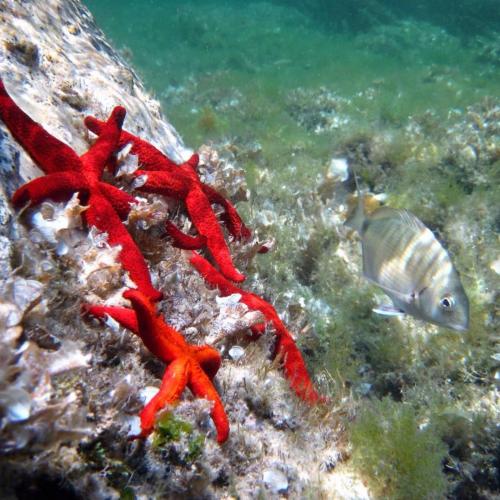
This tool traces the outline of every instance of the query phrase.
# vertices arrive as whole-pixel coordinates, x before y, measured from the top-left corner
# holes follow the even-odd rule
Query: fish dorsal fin
[[[356,173],[352,168],[352,172],[354,179],[356,188],[357,198],[357,205],[350,215],[344,223],[345,226],[349,227],[354,230],[360,235],[361,235],[364,222],[366,218],[364,210],[364,196],[360,189]]]
[[[382,219],[391,218],[397,221],[401,224],[410,228],[417,231],[424,229],[428,229],[415,215],[408,211],[404,209],[399,209],[388,207],[380,207],[372,213],[369,217],[370,220],[378,220]]]
[[[429,230],[415,215],[405,209],[401,209],[397,211],[401,219],[402,223],[407,225],[415,230]]]

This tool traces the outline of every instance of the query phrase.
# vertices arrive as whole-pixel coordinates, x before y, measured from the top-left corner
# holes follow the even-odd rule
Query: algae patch
[[[441,466],[446,454],[446,447],[430,424],[418,418],[413,407],[407,404],[394,403],[390,398],[386,398],[366,407],[360,414],[352,430],[353,462],[366,476],[374,493],[384,498],[400,499],[419,498],[441,498],[445,493],[447,485]]]

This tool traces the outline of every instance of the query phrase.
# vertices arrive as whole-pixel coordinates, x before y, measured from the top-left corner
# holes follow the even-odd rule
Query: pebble
[[[245,353],[244,349],[240,346],[234,345],[236,346],[231,347],[231,348],[228,352],[229,355],[233,361],[237,361],[242,358]]]
[[[288,480],[285,474],[280,471],[276,469],[268,469],[263,472],[263,480],[266,486],[274,493],[285,493],[288,488]]]
[[[337,178],[342,182],[346,181],[349,176],[349,172],[347,160],[344,158],[332,158],[330,162],[329,171],[333,177]]]

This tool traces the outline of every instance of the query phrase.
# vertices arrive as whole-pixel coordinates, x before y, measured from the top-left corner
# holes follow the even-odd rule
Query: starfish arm
[[[168,170],[176,168],[178,165],[171,160],[154,146],[134,135],[122,130],[119,141],[119,149],[131,142],[132,146],[131,153],[139,156],[139,162],[143,169],[150,170]],[[90,116],[85,118],[85,124],[89,130],[98,135],[102,133],[106,123]]]
[[[137,317],[135,311],[129,308],[109,306],[85,304],[82,307],[84,313],[89,314],[98,318],[103,319],[108,315],[119,323],[120,325],[138,335],[139,328],[138,327]]]
[[[266,324],[264,323],[260,323],[250,327],[251,333],[252,331],[251,340],[256,340],[262,335],[265,333]]]
[[[229,200],[228,200],[210,186],[203,184],[203,190],[210,202],[210,203],[219,205],[224,209],[224,213],[222,219],[231,235],[237,239],[249,239],[251,235],[251,231],[246,226],[243,222],[236,209]]]
[[[291,387],[299,398],[311,404],[316,404],[322,399],[316,391],[310,378],[302,355],[290,333],[279,319],[273,322],[277,335],[277,341],[275,349],[275,356],[280,356],[283,361],[283,369]]]
[[[182,393],[188,382],[188,372],[190,368],[190,360],[187,358],[181,358],[171,362],[165,371],[159,391],[146,405],[140,413],[141,425],[141,437],[147,437],[153,431],[157,412],[167,405],[178,401]]]
[[[195,236],[188,235],[183,232],[174,224],[170,221],[166,221],[166,230],[169,236],[172,238],[174,246],[185,250],[198,250],[204,247],[207,241],[205,236],[201,235]]]
[[[210,286],[218,288],[222,295],[223,296],[227,296],[236,293],[241,293],[241,290],[233,284],[219,272],[204,258],[199,254],[193,251],[190,260],[191,265],[200,273],[206,282]]]
[[[207,261],[197,253],[193,252],[190,262],[210,285],[217,287],[224,297],[238,292],[242,297],[240,301],[252,310],[258,310],[263,313],[267,321],[273,324],[277,338],[275,354],[283,357],[283,368],[292,388],[300,398],[312,404],[318,402],[321,398],[315,390],[307,370],[304,360],[291,335],[281,321],[275,309],[268,302],[254,294],[245,291],[231,284]],[[263,333],[262,324],[252,327],[252,333],[257,337]]]
[[[186,355],[190,348],[182,335],[164,321],[157,311],[155,306],[148,296],[138,290],[128,290],[122,295],[130,301],[137,316],[138,322],[139,335],[148,349],[159,358],[168,364],[175,359]]]
[[[211,416],[217,430],[217,440],[220,444],[227,440],[229,433],[229,422],[219,395],[208,377],[197,363],[193,363],[191,367],[191,372],[189,378],[189,387],[195,395],[213,402],[213,406],[211,412]]]
[[[183,167],[192,169],[195,173],[197,172],[197,168],[199,164],[199,154],[195,153],[191,155],[191,156],[187,161],[177,166],[179,167]]]
[[[122,220],[126,220],[131,209],[131,205],[137,201],[136,198],[122,190],[110,184],[104,182],[100,182],[99,187],[101,192],[108,200],[114,209]]]
[[[240,282],[244,280],[245,276],[238,272],[233,264],[230,252],[225,240],[218,222],[212,210],[207,198],[201,189],[197,188],[193,188],[189,193],[185,201],[188,213],[193,223],[200,234],[206,237],[207,241],[207,247],[225,277],[236,282]]]
[[[71,194],[77,191],[84,190],[86,186],[85,180],[75,172],[70,171],[66,172],[56,172],[36,178],[20,187],[13,195],[12,200],[14,206],[19,207],[24,205],[29,202],[32,205],[37,205],[48,198],[58,201],[65,198],[69,198]]]
[[[81,160],[84,166],[84,172],[89,174],[96,179],[100,179],[107,163],[112,155],[118,148],[118,144],[120,137],[121,129],[126,113],[125,107],[117,106],[113,110],[109,118],[102,129],[98,138],[95,142],[85,154],[81,156]]]
[[[89,208],[82,214],[88,226],[94,226],[100,231],[108,233],[108,243],[111,245],[121,245],[121,250],[119,255],[119,259],[124,269],[129,272],[130,277],[141,291],[153,300],[160,300],[163,294],[152,286],[150,274],[144,258],[141,252],[121,221],[119,217],[108,200],[100,194],[92,193],[89,199]]]
[[[1,79],[0,80],[0,117],[6,125],[15,139],[23,148],[38,166],[47,174],[60,171],[77,170],[81,169],[81,162],[79,156],[68,146],[50,134],[39,124],[30,118],[25,112],[21,110],[8,94]]]
[[[138,189],[140,191],[159,194],[177,199],[182,199],[187,196],[189,189],[190,182],[181,171],[174,173],[163,171],[149,171],[139,170],[135,172],[135,177],[146,176],[146,183]]]
[[[209,346],[203,345],[205,346],[192,346],[191,348],[194,355],[196,359],[210,379],[214,378],[221,364],[221,356],[219,352]]]

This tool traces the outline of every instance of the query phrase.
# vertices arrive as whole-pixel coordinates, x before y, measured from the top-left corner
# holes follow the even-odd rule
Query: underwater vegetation
[[[446,491],[446,479],[442,470],[442,463],[446,456],[446,447],[433,427],[433,423],[420,419],[411,405],[395,403],[390,397],[376,400],[361,411],[352,430],[353,463],[361,468],[370,482],[375,495],[381,498],[408,499],[413,498],[442,498]]]
[[[446,2],[421,2],[412,6],[386,2],[279,2],[244,5],[236,2],[205,10],[203,3],[183,5],[175,14],[203,25],[201,38],[187,32],[180,40],[190,68],[165,87],[149,61],[140,61],[141,50],[133,39],[123,40],[119,27],[102,19],[113,39],[133,48],[134,58],[186,138],[200,141],[208,108],[218,124],[210,138],[222,154],[244,166],[253,200],[240,208],[260,239],[277,241],[271,254],[252,263],[254,285],[264,294],[279,290],[274,306],[303,333],[298,342],[312,363],[329,371],[333,396],[349,393],[358,410],[351,426],[353,465],[360,470],[381,497],[410,498],[412,489],[423,496],[488,497],[498,490],[498,403],[499,351],[497,302],[499,285],[497,245],[500,147],[498,77],[498,10],[493,2],[463,2],[457,11]],[[373,286],[361,280],[361,257],[357,243],[343,228],[355,185],[336,167],[342,159],[357,173],[375,208],[381,204],[414,212],[445,246],[457,268],[470,302],[470,329],[460,335],[407,318],[402,320],[376,317],[371,311],[383,297]],[[411,446],[403,447],[403,431],[412,437]],[[204,44],[210,48],[201,61],[196,58]],[[167,71],[175,66],[165,57],[160,64]],[[428,475],[436,480],[432,488],[426,480]],[[224,39],[235,40],[229,47]]]
[[[141,346],[141,340],[108,319],[106,328],[80,318],[80,302],[101,303],[113,290],[112,307],[130,318],[120,287],[131,288],[119,251],[95,231],[86,232],[85,211],[77,195],[65,191],[64,202],[40,201],[39,210],[10,213],[8,204],[24,153],[2,132],[2,165],[8,164],[7,195],[1,198],[0,219],[16,223],[11,234],[1,225],[2,270],[18,273],[2,289],[1,321],[6,333],[0,348],[7,369],[0,374],[2,440],[0,478],[14,478],[21,493],[30,485],[44,493],[131,498],[144,496],[215,496],[317,498],[337,490],[356,497],[411,498],[413,491],[424,497],[489,498],[498,493],[500,342],[498,335],[499,114],[497,44],[489,19],[470,30],[447,28],[456,16],[435,12],[446,22],[435,24],[427,1],[411,8],[420,15],[399,17],[400,7],[387,2],[335,3],[359,28],[338,17],[329,26],[316,22],[327,2],[300,2],[300,10],[290,9],[290,2],[197,2],[134,3],[132,14],[122,2],[100,2],[95,10],[112,8],[104,20],[129,34],[123,52],[133,59],[190,145],[211,140],[184,169],[188,172],[168,199],[157,184],[143,189],[156,168],[135,173],[139,162],[124,151],[118,155],[118,170],[105,170],[99,181],[144,196],[128,211],[128,224],[116,219],[116,227],[127,230],[151,267],[141,288],[164,293],[164,300],[152,306],[192,347],[210,344],[205,352],[219,351],[221,363],[211,383],[221,398],[232,430],[224,447],[206,436],[216,435],[210,401],[185,394],[182,401],[161,411],[150,440],[127,442],[127,436],[140,433],[138,414],[158,390],[165,365]],[[471,319],[468,332],[456,333],[409,318],[381,318],[371,312],[383,295],[361,277],[360,245],[344,227],[354,191],[351,170],[355,169],[374,209],[382,204],[413,211],[449,250],[470,299]],[[82,122],[82,112],[107,117],[126,89],[147,100],[132,71],[101,63],[112,50],[100,35],[89,43],[86,13],[57,31],[56,40],[85,41],[87,47],[101,48],[90,57],[69,58],[86,64],[98,60],[99,78],[89,78],[89,67],[61,67],[70,47],[49,50],[36,36],[47,36],[47,28],[34,29],[31,45],[19,35],[0,47],[2,64],[31,114],[81,154],[93,143]],[[299,379],[283,377],[277,368],[292,369],[300,353],[301,374],[314,373],[318,393],[330,396],[327,404],[310,407],[294,396],[311,394]],[[127,129],[148,138],[159,112],[128,106]],[[206,284],[189,263],[192,254],[177,248],[194,248],[210,257]],[[252,229],[255,240],[238,242],[236,227],[243,218]],[[74,2],[51,2],[58,16],[81,12]],[[345,468],[363,477],[370,491],[349,479],[340,484]],[[223,265],[227,274],[245,273],[245,286],[227,285]],[[188,196],[211,206],[198,219]],[[162,145],[178,166],[190,155]],[[292,340],[292,361],[275,349]],[[16,13],[33,8],[31,3],[14,2]],[[238,204],[239,219],[231,219],[230,199]],[[165,387],[183,390],[185,379]],[[60,109],[60,120],[49,119],[54,108]],[[213,213],[209,232],[202,223]],[[119,93],[106,93],[120,81]],[[130,25],[140,12],[142,22]]]

